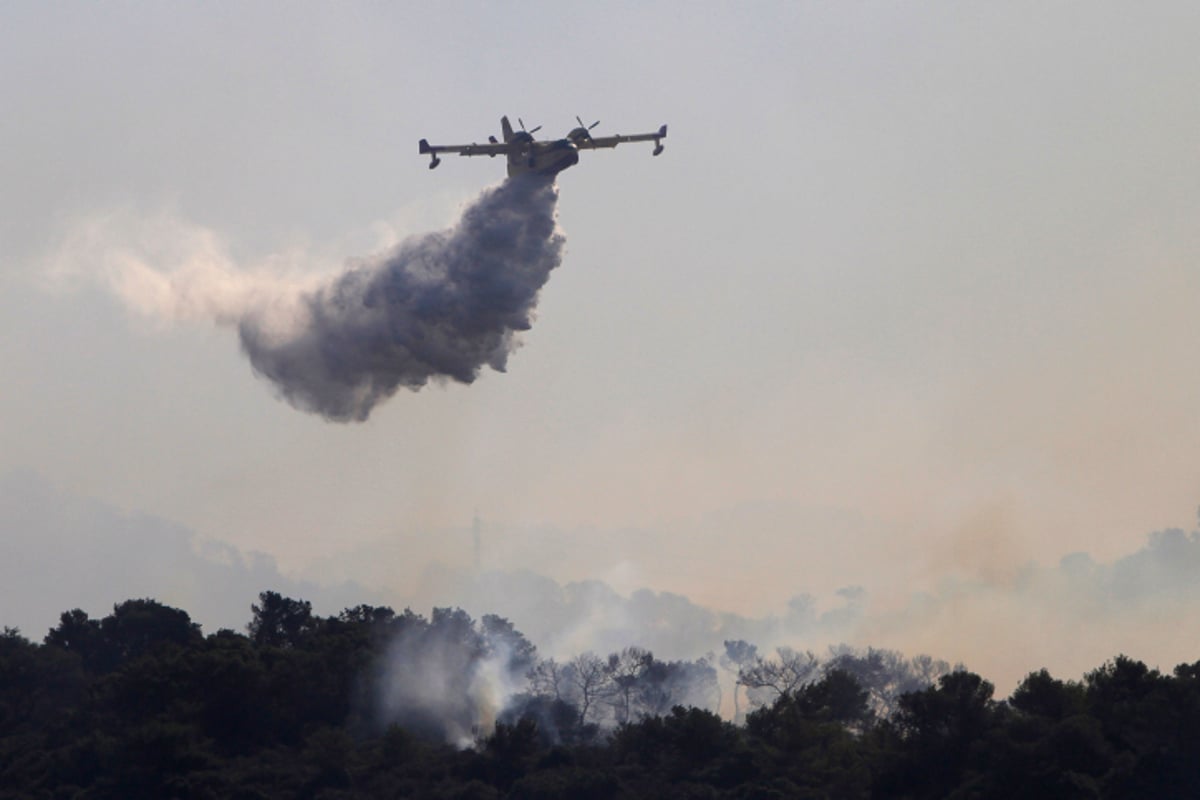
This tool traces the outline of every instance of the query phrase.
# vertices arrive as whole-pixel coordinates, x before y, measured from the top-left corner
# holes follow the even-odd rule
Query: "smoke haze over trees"
[[[74,495],[27,473],[0,477],[0,605],[0,624],[33,631],[51,627],[63,605],[101,614],[117,600],[116,589],[186,608],[209,629],[239,627],[262,586],[274,586],[284,595],[309,598],[318,615],[363,602],[423,608],[457,606],[479,617],[493,613],[514,621],[543,655],[564,661],[586,651],[606,655],[636,644],[671,662],[708,656],[725,681],[724,714],[735,714],[724,642],[742,640],[758,647],[758,655],[773,656],[779,647],[820,654],[841,643],[913,653],[928,653],[984,671],[1007,692],[1035,665],[1077,675],[1117,650],[1140,653],[1160,664],[1183,661],[1200,634],[1192,609],[1200,602],[1200,585],[1192,578],[1200,562],[1200,533],[1175,528],[1154,533],[1128,555],[1106,562],[1080,552],[1053,566],[1029,565],[1004,582],[966,576],[944,580],[935,592],[916,593],[889,605],[880,601],[871,587],[851,589],[826,597],[797,594],[777,612],[750,616],[707,607],[681,594],[640,588],[622,591],[603,581],[559,581],[529,569],[476,570],[435,565],[405,573],[408,540],[402,538],[392,551],[372,552],[381,577],[372,585],[335,581],[336,570],[326,563],[324,581],[292,579],[267,556],[244,552],[149,515],[132,514]],[[431,536],[448,561],[458,551],[470,553],[470,529]],[[507,542],[517,557],[535,561],[538,556],[513,535]],[[1028,619],[1038,618],[1041,633],[1032,647]],[[591,558],[586,542],[580,542],[579,559]],[[564,546],[579,541],[563,531]],[[745,711],[745,687],[736,697]]]

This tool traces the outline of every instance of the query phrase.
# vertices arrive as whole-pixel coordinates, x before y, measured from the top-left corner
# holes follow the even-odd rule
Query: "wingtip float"
[[[441,162],[438,153],[456,153],[462,156],[506,156],[509,177],[527,173],[554,175],[579,162],[579,151],[603,148],[613,148],[622,143],[648,141],[654,142],[653,157],[664,151],[662,140],[667,136],[667,125],[662,125],[657,132],[627,135],[593,136],[591,132],[600,122],[587,125],[577,116],[578,125],[563,138],[551,140],[535,140],[533,135],[541,126],[526,131],[523,121],[517,119],[521,129],[515,131],[506,116],[501,118],[502,141],[490,135],[487,143],[462,145],[431,145],[425,138],[419,141],[419,153],[431,157],[429,168],[434,170]]]

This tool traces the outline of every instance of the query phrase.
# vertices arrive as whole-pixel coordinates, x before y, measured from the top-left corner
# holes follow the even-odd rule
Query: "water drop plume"
[[[274,325],[269,314],[249,309],[237,323],[242,346],[257,373],[271,381],[285,399],[298,408],[338,421],[364,421],[375,406],[402,387],[417,390],[434,378],[472,383],[485,365],[502,372],[516,343],[515,334],[530,327],[539,291],[560,262],[564,239],[555,223],[557,189],[550,177],[523,174],[489,190],[468,207],[454,229],[409,238],[389,252],[357,261],[335,279],[304,294],[292,325]]]

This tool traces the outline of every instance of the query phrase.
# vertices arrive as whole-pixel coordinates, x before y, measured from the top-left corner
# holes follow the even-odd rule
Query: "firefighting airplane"
[[[462,156],[507,156],[507,168],[509,177],[530,172],[553,175],[577,163],[580,149],[612,148],[624,142],[653,141],[655,145],[652,155],[658,156],[664,149],[661,140],[667,136],[667,125],[662,125],[656,133],[595,137],[589,132],[598,125],[598,121],[587,127],[578,116],[579,127],[571,130],[564,139],[536,141],[531,135],[541,129],[540,125],[527,132],[520,118],[521,130],[515,132],[506,116],[501,118],[503,142],[490,135],[487,144],[451,145],[431,145],[424,138],[419,141],[419,153],[431,155],[430,169],[436,168],[441,162],[438,153],[457,153]]]

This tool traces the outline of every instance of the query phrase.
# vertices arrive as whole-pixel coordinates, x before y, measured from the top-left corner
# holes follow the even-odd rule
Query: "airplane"
[[[431,156],[429,168],[434,170],[441,162],[438,153],[457,153],[462,156],[507,156],[508,177],[530,172],[547,175],[553,175],[579,162],[579,150],[615,147],[624,142],[653,141],[655,145],[652,155],[657,156],[663,152],[661,140],[667,136],[667,125],[662,125],[656,133],[595,137],[589,132],[598,125],[598,121],[587,127],[577,115],[578,127],[572,130],[563,139],[538,141],[532,137],[542,126],[526,131],[523,121],[518,119],[521,129],[515,132],[506,115],[500,119],[503,141],[499,141],[493,136],[488,136],[488,144],[450,145],[430,145],[425,138],[419,141],[419,152]]]

